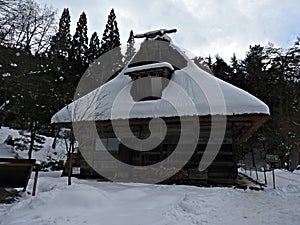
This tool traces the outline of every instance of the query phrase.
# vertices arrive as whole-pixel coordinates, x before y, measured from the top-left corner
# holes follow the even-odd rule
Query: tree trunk
[[[32,154],[33,150],[36,137],[37,125],[37,123],[35,122],[31,122],[30,125],[30,144],[28,154],[28,158],[30,159],[32,158]]]

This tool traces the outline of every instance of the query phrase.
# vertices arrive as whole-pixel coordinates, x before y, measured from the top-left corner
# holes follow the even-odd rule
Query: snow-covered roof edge
[[[173,71],[174,70],[173,66],[169,63],[165,62],[159,62],[161,63],[156,63],[148,64],[140,66],[131,67],[124,70],[124,74],[128,74],[133,72],[149,70],[150,69],[166,68],[164,67],[168,68]]]

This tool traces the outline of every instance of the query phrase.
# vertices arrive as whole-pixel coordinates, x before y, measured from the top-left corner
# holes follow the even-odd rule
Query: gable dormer
[[[131,90],[131,94],[134,100],[134,101],[157,100],[161,98],[162,92],[167,85],[172,76],[174,70],[173,66],[169,63],[165,62],[158,63],[153,63],[136,66],[127,68],[124,72],[125,75],[130,76],[133,81],[133,84]]]

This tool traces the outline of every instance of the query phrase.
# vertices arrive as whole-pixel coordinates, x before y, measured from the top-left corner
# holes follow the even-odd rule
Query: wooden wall
[[[203,123],[202,121],[200,128],[201,129],[198,144],[192,157],[183,169],[188,174],[188,178],[177,182],[181,183],[204,184],[234,184],[237,177],[237,156],[233,142],[233,123],[228,122],[225,135],[221,149],[211,165],[204,171],[199,172],[198,169],[199,163],[205,150],[210,132],[210,123]],[[117,159],[129,164],[136,166],[144,166],[156,163],[168,157],[175,148],[178,142],[180,134],[180,124],[176,123],[167,123],[168,131],[164,140],[157,148],[147,152],[136,151],[128,148],[120,143],[118,144],[114,143],[110,145],[110,153]],[[80,164],[82,177],[101,177],[89,166],[99,166],[114,173],[117,169],[113,162],[106,160],[93,160],[93,157],[101,153],[102,149],[98,149],[99,147],[96,142],[99,140],[89,138],[89,143],[85,140],[83,145],[93,145],[96,150],[87,157],[90,157],[87,164],[85,158],[81,157]],[[108,138],[113,139],[115,138],[110,126],[98,127],[101,140],[104,146],[108,147],[107,142]],[[142,133],[145,134],[145,128],[147,131],[147,124],[133,125],[132,130],[137,135]],[[80,144],[79,149],[85,146]]]

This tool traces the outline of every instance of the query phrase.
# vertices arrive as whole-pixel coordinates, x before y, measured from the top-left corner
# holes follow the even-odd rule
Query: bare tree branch
[[[46,49],[50,44],[51,36],[55,33],[56,29],[56,22],[55,18],[56,12],[51,8],[47,6],[41,7],[33,0],[0,0],[0,44],[3,44],[25,49],[29,51],[40,52]]]

